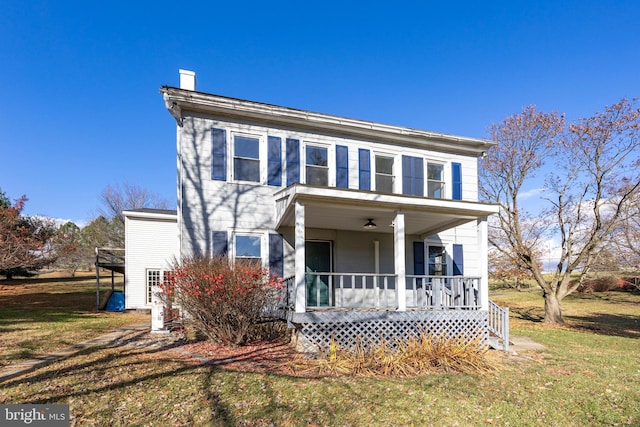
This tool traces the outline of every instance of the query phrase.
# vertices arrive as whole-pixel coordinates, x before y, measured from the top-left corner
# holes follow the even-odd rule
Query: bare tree
[[[592,265],[600,247],[624,218],[625,207],[639,192],[640,178],[636,167],[640,137],[639,122],[640,112],[635,103],[624,99],[589,118],[582,119],[566,128],[564,118],[556,113],[537,112],[534,107],[527,107],[523,111],[490,128],[490,136],[499,143],[481,163],[481,194],[485,200],[499,204],[501,209],[490,230],[490,243],[522,267],[529,270],[542,290],[545,303],[545,323],[563,323],[561,300],[576,290]],[[534,216],[522,210],[518,202],[525,188],[545,165],[552,168],[546,176],[542,200],[547,202],[542,211]],[[541,242],[551,236],[560,239],[560,257],[554,270],[545,276],[541,261]]]
[[[637,275],[640,270],[640,195],[636,195],[636,197],[629,200],[625,209],[622,221],[615,229],[611,240],[612,252],[614,252],[616,261],[621,268],[633,274]]]
[[[124,220],[123,211],[145,208],[168,209],[170,203],[164,198],[158,194],[138,185],[125,182],[122,184],[108,185],[101,193],[100,198],[102,205],[99,211],[100,215],[110,221],[112,226],[112,232],[108,240],[115,246],[120,247],[124,247]]]

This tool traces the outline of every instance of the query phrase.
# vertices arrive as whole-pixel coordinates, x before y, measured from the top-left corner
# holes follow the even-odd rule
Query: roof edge
[[[163,85],[159,90],[163,95],[166,107],[176,120],[179,126],[182,126],[183,110],[250,119],[256,119],[285,125],[324,130],[344,134],[387,140],[420,147],[450,152],[459,152],[481,156],[497,142],[484,139],[466,137],[368,121],[312,112],[269,104],[194,91],[186,90]]]

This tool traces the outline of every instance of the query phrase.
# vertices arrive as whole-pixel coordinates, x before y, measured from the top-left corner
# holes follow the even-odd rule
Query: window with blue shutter
[[[359,155],[359,189],[364,190],[371,190],[371,169],[370,150],[366,149],[359,149],[358,153]]]
[[[280,278],[283,277],[284,260],[283,253],[283,236],[280,234],[271,233],[273,234],[269,234],[269,266],[271,274],[276,276]]]
[[[212,180],[226,180],[226,150],[226,131],[223,129],[212,128]]]
[[[329,175],[328,152],[328,148],[320,146],[310,145],[306,145],[305,152],[306,156],[305,169],[305,183],[310,185],[327,186],[329,185]]]
[[[462,184],[461,167],[461,163],[452,163],[452,200],[462,200]]]
[[[300,182],[300,145],[299,140],[290,138],[286,138],[286,172],[287,186]]]
[[[235,181],[261,182],[260,153],[260,138],[236,135],[233,138],[234,153],[233,151],[233,176]]]
[[[452,256],[453,264],[453,276],[460,276],[464,275],[464,266],[463,245],[459,244],[453,244],[453,252]]]
[[[281,138],[272,136],[268,136],[268,185],[278,186],[282,186],[282,149]]]
[[[213,231],[212,236],[213,243],[212,246],[214,256],[226,256],[228,252],[228,239],[226,231]]]
[[[422,158],[402,155],[402,175],[403,179],[402,186],[402,192],[407,195],[424,196],[424,163]]]
[[[336,187],[341,188],[348,188],[349,181],[348,170],[348,147],[344,146],[336,145]]]

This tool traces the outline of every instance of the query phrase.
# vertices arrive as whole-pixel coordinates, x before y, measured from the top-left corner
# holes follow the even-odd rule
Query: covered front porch
[[[496,206],[479,203],[379,193],[368,191],[319,187],[297,184],[276,193],[276,229],[281,232],[292,247],[284,297],[282,314],[297,331],[302,348],[328,345],[332,338],[350,347],[358,339],[395,341],[399,337],[418,336],[423,332],[484,339],[488,337],[487,229],[486,217],[497,210]],[[469,259],[463,267],[462,256],[464,251]]]
[[[487,232],[486,217],[498,209],[494,206],[481,203],[379,193],[368,191],[319,187],[296,184],[276,193],[276,229],[283,232],[293,248],[292,267],[287,281],[286,307],[296,313],[333,309],[372,309],[401,311],[427,309],[488,309],[487,256]],[[472,259],[466,272],[462,262],[464,250]],[[448,233],[452,237],[446,242],[440,242],[438,235]],[[465,234],[451,230],[466,224]],[[433,243],[424,243],[434,240],[438,242],[432,254]]]

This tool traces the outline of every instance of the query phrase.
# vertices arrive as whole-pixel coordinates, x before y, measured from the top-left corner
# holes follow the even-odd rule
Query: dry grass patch
[[[0,280],[0,358],[0,367],[18,362],[81,342],[122,326],[149,320],[149,315],[130,313],[95,312],[95,276],[85,274],[74,278],[65,278],[61,277],[6,280]]]
[[[353,349],[343,348],[332,339],[330,345],[314,359],[300,356],[290,364],[293,372],[309,375],[338,375],[384,377],[412,377],[435,373],[465,373],[480,374],[492,372],[498,368],[497,360],[489,358],[487,347],[481,344],[481,339],[465,340],[460,337],[439,336],[423,333],[418,337],[409,337],[406,342],[397,341],[394,347],[383,341],[373,344],[366,344],[360,338]]]

